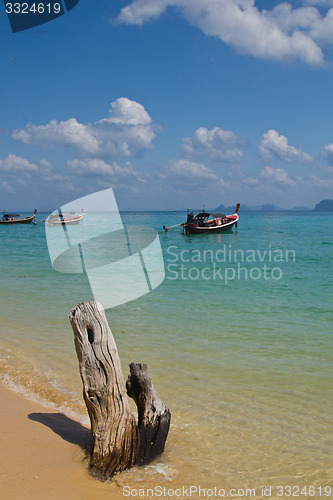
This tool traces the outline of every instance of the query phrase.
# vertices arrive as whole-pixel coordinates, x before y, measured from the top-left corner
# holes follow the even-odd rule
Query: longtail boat
[[[194,215],[193,211],[188,211],[186,222],[168,227],[163,226],[165,232],[174,227],[182,226],[184,234],[196,234],[217,233],[229,231],[233,228],[233,226],[237,227],[237,223],[239,219],[238,212],[240,204],[237,204],[235,213],[230,215],[226,215],[219,213],[206,212],[205,210],[200,211],[197,215]]]
[[[56,215],[52,214],[48,217],[47,221],[50,226],[56,225],[71,224],[78,224],[81,220],[83,216],[83,208],[79,214],[77,214],[69,212],[65,212],[63,213],[61,212],[57,214]]]
[[[0,224],[27,224],[33,222],[34,219],[37,211],[37,208],[32,215],[26,217],[22,217],[18,214],[4,213],[2,219],[0,219]]]

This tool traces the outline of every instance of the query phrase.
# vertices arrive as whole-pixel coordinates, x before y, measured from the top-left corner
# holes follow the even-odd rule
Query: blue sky
[[[300,0],[291,2],[239,0],[101,0],[97,2],[80,0],[79,4],[64,16],[40,27],[12,34],[3,4],[0,8],[1,71],[0,90],[0,209],[52,209],[74,199],[111,186],[121,209],[176,209],[206,206],[273,203],[286,208],[303,205],[311,207],[320,200],[333,197],[333,0]]]

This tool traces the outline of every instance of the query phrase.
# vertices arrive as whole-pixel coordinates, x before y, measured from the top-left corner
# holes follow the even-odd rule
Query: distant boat
[[[47,221],[50,226],[57,225],[79,224],[83,216],[83,208],[80,213],[81,214],[75,214],[75,212],[68,212],[60,213],[55,215],[51,214],[47,220]]]
[[[22,217],[18,214],[4,213],[2,219],[0,219],[0,224],[27,224],[33,222],[37,209],[35,209],[34,214],[26,217]]]
[[[216,233],[225,232],[231,230],[235,224],[236,228],[239,219],[238,212],[240,204],[237,204],[235,213],[230,215],[226,215],[219,213],[213,213],[202,210],[196,216],[193,212],[188,212],[186,222],[175,225],[167,228],[163,226],[166,233],[172,227],[183,226],[183,233],[188,234],[197,234]]]

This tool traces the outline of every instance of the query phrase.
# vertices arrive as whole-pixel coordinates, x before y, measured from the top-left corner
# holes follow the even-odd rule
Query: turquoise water
[[[156,390],[172,412],[172,426],[165,453],[152,467],[127,472],[118,480],[120,484],[193,484],[234,488],[286,485],[332,486],[333,460],[332,454],[333,376],[332,281],[333,215],[310,213],[241,214],[237,230],[224,234],[183,236],[178,227],[164,234],[162,227],[182,222],[186,214],[179,212],[122,213],[123,222],[128,225],[146,225],[159,230],[166,272],[165,281],[146,296],[106,311],[116,341],[125,374],[130,361],[147,362]],[[22,226],[0,227],[1,260],[0,264],[1,304],[0,372],[4,381],[17,389],[81,419],[86,418],[81,396],[81,385],[68,313],[79,301],[94,300],[87,278],[81,275],[60,274],[51,268],[43,224]],[[42,220],[45,214],[39,214],[37,219]]]

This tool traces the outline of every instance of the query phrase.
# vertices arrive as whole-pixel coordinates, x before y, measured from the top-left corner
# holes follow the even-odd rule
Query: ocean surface
[[[105,311],[116,341],[125,378],[131,361],[147,363],[157,393],[172,412],[172,423],[164,454],[149,466],[124,472],[116,480],[121,487],[141,488],[162,486],[168,489],[193,486],[204,488],[213,488],[237,491],[235,498],[245,498],[246,487],[255,489],[257,499],[262,497],[262,487],[271,488],[271,498],[280,498],[278,487],[293,488],[300,498],[325,498],[329,485],[333,489],[333,372],[333,291],[332,282],[333,216],[328,213],[241,213],[237,229],[223,234],[184,236],[177,227],[164,234],[162,227],[182,222],[187,215],[183,212],[127,212],[121,214],[124,225],[153,227],[158,231],[164,257],[165,280],[148,294]],[[68,313],[78,302],[94,299],[87,277],[79,274],[62,274],[51,267],[43,223],[35,225],[0,226],[0,298],[0,378],[15,390],[85,423],[89,422],[82,398],[82,388]],[[99,216],[92,219],[86,216],[81,225],[101,224]],[[48,214],[38,213],[36,221],[44,219]]]

